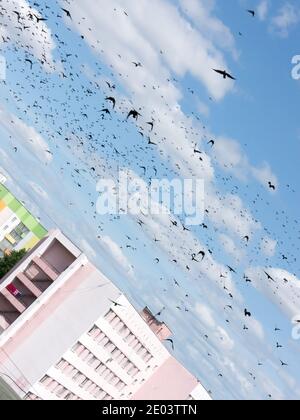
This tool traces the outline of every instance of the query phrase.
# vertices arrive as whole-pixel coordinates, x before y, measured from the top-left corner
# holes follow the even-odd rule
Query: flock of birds
[[[84,191],[86,179],[97,180],[100,175],[114,173],[119,163],[133,169],[149,182],[157,176],[180,175],[180,165],[171,166],[172,158],[161,151],[167,139],[159,134],[160,116],[153,110],[149,116],[146,108],[135,107],[133,103],[119,96],[117,83],[127,76],[114,71],[114,66],[106,67],[97,61],[93,62],[94,76],[91,81],[86,76],[87,67],[81,61],[81,51],[85,50],[85,37],[74,35],[77,45],[68,43],[64,38],[61,29],[65,17],[73,21],[72,14],[68,8],[61,8],[57,2],[55,7],[34,3],[34,11],[26,13],[22,9],[14,10],[10,14],[0,1],[0,29],[5,31],[7,26],[12,26],[20,33],[27,32],[34,39],[38,32],[42,49],[47,37],[43,24],[48,21],[54,29],[53,36],[56,43],[56,54],[55,65],[63,67],[57,78],[44,74],[44,65],[53,66],[45,52],[39,61],[36,57],[31,45],[23,42],[22,36],[13,39],[8,35],[2,35],[1,54],[11,53],[14,60],[9,61],[9,72],[18,74],[18,65],[22,68],[24,81],[12,83],[8,80],[1,82],[7,94],[7,103],[12,97],[17,109],[17,115],[24,121],[29,120],[52,146],[52,150],[44,150],[54,158],[62,147],[71,155],[60,168],[62,176],[71,175],[75,188]],[[177,220],[171,220],[169,228],[170,252],[168,256],[171,263],[186,272],[187,276],[201,264],[210,264],[211,258],[222,250],[216,243],[216,235],[226,230],[226,226],[216,227],[206,220],[197,231],[206,249],[193,249],[193,244],[181,244],[182,255],[173,255],[172,230],[189,234],[193,230]],[[297,261],[298,246],[293,235],[300,237],[298,221],[291,221],[286,211],[276,211],[275,220],[281,229],[281,237],[276,237],[284,266],[291,271]],[[250,187],[236,185],[232,175],[217,173],[216,177],[224,192],[219,194],[219,200],[225,200],[226,193],[237,194],[252,201],[254,218],[259,219],[261,205],[271,210],[271,203],[265,196],[263,187],[252,197]],[[205,155],[210,154],[214,160],[215,139],[211,139],[205,126],[200,131],[194,127],[194,120],[201,123],[200,117],[193,111],[189,126],[181,126],[186,138],[202,136],[201,147],[196,143],[192,154],[199,158],[200,165],[205,163]],[[229,301],[224,310],[225,323],[231,323],[226,311],[235,312],[234,301],[235,297],[225,281],[233,275],[246,286],[253,282],[248,276],[228,264],[217,280]],[[107,225],[96,212],[94,200],[91,192],[91,209],[85,210],[86,214],[92,216],[98,228],[97,236],[99,240]],[[139,248],[145,248],[140,239],[124,232],[125,250],[135,254]],[[188,314],[192,310],[189,305],[190,293],[183,289],[176,310]],[[253,311],[248,308],[243,308],[244,323],[241,333],[245,334],[250,329],[246,321],[253,316]],[[159,252],[159,244],[163,239],[156,236],[150,239],[160,255],[152,261],[155,266],[160,264],[163,257]],[[261,247],[258,243],[252,247],[251,263],[261,259]],[[236,80],[228,71],[216,68],[210,69],[225,79]],[[250,234],[240,238],[241,246],[248,250],[253,239]],[[143,232],[147,232],[147,218],[141,217],[136,224]],[[129,59],[134,72],[143,68],[143,63]],[[18,139],[11,137],[12,150],[18,155],[19,150]],[[266,267],[265,273],[267,281],[277,283]],[[160,86],[144,86],[145,91],[159,91]],[[172,279],[176,292],[182,287],[177,279]],[[283,351],[276,335],[274,348],[278,351]],[[206,208],[207,220],[216,211],[212,208]],[[277,235],[269,229],[264,227],[264,234],[273,237]],[[294,253],[285,251],[285,243],[291,243]],[[274,192],[278,187],[270,181],[267,187]],[[110,222],[117,222],[121,216],[110,216]],[[279,357],[282,368],[290,364]],[[126,60],[121,51],[115,51],[121,60]],[[164,307],[156,316],[161,317],[168,308]],[[209,334],[203,331],[203,340],[209,341]],[[101,49],[101,55],[105,52],[99,39],[97,47]],[[253,17],[257,16],[255,10],[246,10]],[[274,334],[280,333],[281,329],[274,325]],[[175,348],[175,339],[169,339],[170,344]],[[250,376],[255,380],[257,374],[250,372]],[[291,186],[286,186],[290,192],[295,193]],[[78,160],[74,167],[72,156]],[[75,206],[72,202],[66,204],[70,208]],[[187,93],[194,94],[194,90],[189,88]],[[267,257],[266,266],[272,267]],[[218,372],[218,377],[222,378],[225,374]],[[172,83],[177,84],[177,80],[173,77]],[[258,367],[264,365],[258,360]],[[242,213],[242,217],[247,218],[247,214]],[[58,96],[52,93],[60,91]],[[136,140],[127,140],[131,136]],[[128,11],[121,12],[128,16]],[[86,20],[83,15],[81,23]],[[170,289],[163,288],[164,293]]]

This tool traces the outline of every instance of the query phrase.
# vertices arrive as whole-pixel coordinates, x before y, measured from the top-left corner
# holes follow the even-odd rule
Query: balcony
[[[11,326],[47,289],[76,261],[76,257],[61,243],[55,238],[43,252],[39,254],[38,249],[28,258],[24,260],[21,264],[16,267],[15,272],[10,273],[11,280],[8,286],[0,290],[0,334]]]

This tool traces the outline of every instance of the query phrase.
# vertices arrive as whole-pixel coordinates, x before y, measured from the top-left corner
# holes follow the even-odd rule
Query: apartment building
[[[139,314],[125,296],[100,272],[90,263],[85,255],[59,231],[50,231],[7,276],[0,280],[0,372],[6,375],[4,379],[19,397],[25,400],[84,400],[177,399],[181,400],[198,399],[210,399],[209,395],[199,383],[177,360],[172,357],[162,342],[172,334],[164,323],[158,322],[147,308]],[[13,285],[19,292],[16,296],[7,289],[7,285]]]

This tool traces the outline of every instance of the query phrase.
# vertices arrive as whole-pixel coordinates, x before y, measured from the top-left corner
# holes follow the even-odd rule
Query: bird
[[[266,272],[264,272],[268,279],[268,280],[272,280],[271,281],[275,282],[275,281],[271,275],[265,271]]]
[[[111,113],[109,109],[105,108],[100,111],[100,112],[105,113],[110,115]]]
[[[148,145],[152,145],[156,146],[157,144],[151,141],[150,136],[148,139]]]
[[[196,253],[192,254],[192,261],[199,262],[196,258],[196,254],[194,254]]]
[[[131,117],[132,117],[136,120],[138,120],[138,117],[142,115],[137,111],[135,110],[131,110],[128,114],[126,120],[127,120]]]
[[[248,9],[247,12],[253,17],[257,16],[256,15],[256,12],[253,10]]]
[[[154,316],[156,317],[161,316],[163,311],[165,311],[166,308],[164,307]]]
[[[197,254],[202,256],[202,261],[203,261],[206,255],[207,254],[203,251],[201,251]]]
[[[268,184],[270,189],[274,191],[276,191],[276,186],[269,181]]]
[[[35,19],[36,17],[37,23],[41,22],[44,22],[48,20],[47,18],[40,17],[34,14]]]
[[[231,272],[235,274],[236,274],[236,270],[235,270],[231,267],[227,265],[227,267],[229,270]]]
[[[236,78],[234,77],[225,70],[212,69],[215,71],[215,72],[223,76],[224,79],[230,78],[228,79],[236,80]]]
[[[154,128],[154,122],[148,122],[145,124],[150,125],[151,129],[150,131],[152,132]]]
[[[62,8],[61,9],[66,15],[68,17],[72,20],[72,17],[70,11],[66,9]]]
[[[139,62],[133,62],[132,64],[136,65],[134,66],[137,67],[142,67],[142,64]]]
[[[244,313],[245,317],[250,317],[253,315],[246,309],[245,308]]]
[[[279,362],[281,362],[281,366],[284,367],[288,367],[288,364],[282,361]]]
[[[113,90],[116,89],[116,86],[111,84],[111,83],[106,81],[106,83],[109,88],[109,89]]]
[[[209,146],[210,144],[212,148],[215,144],[215,141],[214,140],[210,140],[208,143]]]
[[[25,62],[26,62],[30,64],[31,71],[33,68],[33,63],[34,65],[33,61],[27,58],[26,57]]]
[[[13,13],[17,15],[18,21],[19,23],[21,19],[21,15],[20,12],[16,11],[13,11]]]
[[[171,339],[167,339],[163,341],[170,342],[172,346],[172,350],[174,351],[175,350],[174,341]]]
[[[114,306],[117,307],[122,307],[124,306],[118,303],[113,300],[109,299]]]
[[[116,99],[113,97],[106,97],[105,100],[111,102],[113,104],[113,108],[115,108],[116,104]]]

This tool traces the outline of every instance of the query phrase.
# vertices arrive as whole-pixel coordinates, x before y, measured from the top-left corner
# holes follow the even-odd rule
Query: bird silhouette
[[[256,12],[254,10],[248,9],[247,12],[253,17],[257,16],[256,15]]]
[[[245,317],[251,317],[252,316],[251,312],[250,312],[246,309],[245,308],[244,313]]]
[[[172,350],[174,351],[175,349],[174,341],[171,339],[167,339],[163,341],[170,342],[172,346]]]
[[[236,78],[234,78],[231,74],[224,70],[213,69],[215,72],[223,76],[224,79],[227,79],[228,78],[232,80],[236,80]]]
[[[141,115],[138,111],[134,110],[131,110],[128,114],[126,120],[127,120],[131,117],[136,120],[138,120],[138,117],[142,116]]]
[[[66,15],[68,17],[72,20],[72,17],[70,11],[64,8],[61,8],[61,9]]]
[[[113,106],[114,109],[116,105],[116,99],[113,97],[106,97],[105,100],[111,102]]]

